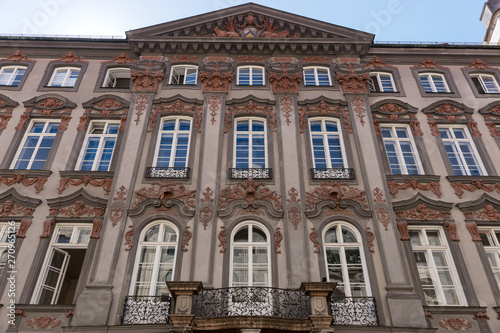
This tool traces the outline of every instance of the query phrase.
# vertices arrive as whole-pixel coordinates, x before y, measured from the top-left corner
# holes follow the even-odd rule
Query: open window
[[[107,70],[102,86],[102,88],[130,89],[131,78],[130,73],[130,68],[111,68]]]
[[[193,65],[176,65],[172,66],[170,75],[169,84],[174,85],[196,85],[197,83],[198,71],[198,67]]]
[[[32,300],[33,304],[75,304],[75,293],[79,282],[83,264],[92,229],[92,224],[57,224],[43,266],[39,281]]]
[[[476,89],[479,94],[496,94],[500,93],[499,85],[498,84],[495,77],[493,75],[487,74],[471,74],[470,77]]]
[[[371,72],[370,75],[369,86],[370,92],[396,92],[394,80],[391,73],[379,72]]]

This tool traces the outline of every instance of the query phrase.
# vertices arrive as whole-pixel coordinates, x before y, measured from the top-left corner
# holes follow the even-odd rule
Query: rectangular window
[[[17,232],[19,228],[19,224],[16,224],[12,222],[7,223],[0,223],[0,276],[1,276],[7,264],[9,257],[8,258],[9,252],[9,244],[15,244],[9,241],[14,237]],[[14,256],[14,251],[13,253],[14,248],[11,248],[11,260]]]
[[[235,149],[235,153],[234,168],[267,168],[267,158],[266,135],[265,121],[254,119],[241,119],[236,122]]]
[[[46,257],[44,263],[40,276],[40,280],[32,301],[35,304],[74,304],[74,297],[84,260],[92,229],[92,224],[82,224],[76,225],[60,224],[55,228],[51,244]]]
[[[422,73],[418,75],[425,93],[446,93],[450,92],[444,76],[445,75],[433,73]]]
[[[494,76],[493,75],[479,74],[475,74],[470,76],[479,94],[489,94],[500,93],[500,91],[498,85]]]
[[[422,174],[422,168],[419,161],[417,152],[409,130],[407,126],[383,126],[381,129],[384,144],[392,175],[417,175]]]
[[[156,167],[178,167],[182,168],[187,167],[189,149],[191,126],[191,119],[185,118],[167,118],[162,121],[155,157],[153,164]]]
[[[33,121],[30,126],[26,134],[20,149],[17,154],[11,167],[12,169],[31,170],[42,170],[44,167],[58,130],[59,122],[53,122]]]
[[[466,305],[465,297],[449,250],[447,244],[442,228],[438,227],[408,227],[412,249],[425,299],[426,304],[432,306],[455,306]]]
[[[445,149],[455,175],[459,176],[460,175],[487,175],[482,164],[478,157],[478,154],[469,135],[467,130],[463,127],[440,127],[439,130]]]
[[[13,86],[17,87],[20,83],[22,78],[24,75],[26,71],[27,67],[17,66],[5,66],[0,69],[0,86]]]
[[[376,72],[374,73],[370,73],[370,79],[369,83],[370,91],[373,92],[396,92],[394,82],[391,74],[389,73],[380,73]]]
[[[119,123],[103,122],[96,121],[91,123],[86,137],[84,146],[81,155],[77,164],[77,170],[82,171],[108,171],[110,166],[111,161],[118,133]]]
[[[190,65],[179,65],[172,67],[170,79],[169,83],[173,85],[197,85],[197,79],[198,67]]]
[[[57,68],[55,69],[51,79],[49,82],[48,86],[53,87],[74,87],[77,80],[80,72],[80,68],[68,67],[61,68]]]
[[[264,68],[255,66],[239,66],[238,69],[238,78],[237,85],[264,85]]]
[[[489,264],[498,286],[500,289],[500,229],[496,228],[489,228],[485,229],[481,228],[479,232],[482,242]]]
[[[344,149],[341,134],[339,127],[338,121],[326,119],[315,119],[310,121],[310,129],[313,154],[314,168],[322,169],[329,168],[343,168],[347,167],[346,165]]]
[[[304,77],[304,84],[307,86],[331,86],[330,73],[328,68],[316,67],[307,67],[303,69]]]

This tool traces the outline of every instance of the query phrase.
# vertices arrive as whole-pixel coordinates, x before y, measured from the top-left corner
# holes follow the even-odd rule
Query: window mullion
[[[466,161],[461,148],[460,145],[460,140],[456,138],[454,144],[459,158],[461,162],[461,168],[464,173],[469,176],[471,175],[467,161]],[[472,146],[471,149],[472,151]]]
[[[93,171],[98,171],[98,166],[100,162],[102,151],[104,144],[104,137],[103,135],[99,135],[99,142],[98,147],[96,151],[96,155],[93,163],[92,170]]]
[[[172,134],[173,134],[172,141],[172,146],[170,154],[169,163],[169,167],[174,167],[175,163],[175,159],[177,155],[177,151],[178,135],[179,135],[178,131],[176,131],[174,130]]]
[[[345,296],[348,297],[352,297],[352,294],[350,285],[350,281],[348,273],[348,268],[347,259],[345,251],[345,245],[343,244],[339,246],[341,257],[340,255],[341,263],[341,268],[343,277]]]
[[[429,269],[433,282],[438,300],[439,305],[446,305],[446,301],[444,295],[443,290],[437,269],[434,260],[432,253],[433,255],[433,251],[430,247],[426,250],[428,257]]]
[[[153,262],[152,277],[151,275],[150,286],[149,295],[152,296],[156,296],[157,282],[157,278],[159,270],[161,254],[161,246],[162,245],[159,244],[155,245],[155,257]],[[160,236],[161,228],[160,228],[158,236],[158,242]]]

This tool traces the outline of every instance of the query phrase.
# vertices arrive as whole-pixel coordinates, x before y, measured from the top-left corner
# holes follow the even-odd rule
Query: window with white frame
[[[189,149],[191,128],[192,121],[191,118],[183,117],[178,117],[174,118],[171,117],[162,119],[155,155],[153,166],[158,167],[187,167]]]
[[[51,78],[49,82],[48,86],[53,87],[74,87],[77,80],[80,72],[80,68],[74,67],[60,67],[55,69]]]
[[[177,66],[172,66],[169,83],[172,85],[196,85],[197,81],[198,67],[193,65],[175,65]]]
[[[10,259],[15,259],[15,252],[14,254],[15,247],[15,236],[19,228],[19,224],[17,224],[13,221],[9,222],[4,222],[0,223],[0,276],[1,276],[9,259],[9,243],[11,246],[10,255],[11,255]]]
[[[130,68],[111,68],[107,70],[107,72],[102,87],[105,88],[114,88],[129,89],[131,80],[130,72]]]
[[[394,81],[392,75],[393,74],[381,72],[372,72],[370,74],[369,87],[371,92],[396,92]]]
[[[329,68],[321,67],[306,67],[303,69],[304,81],[305,86],[332,86],[331,81]]]
[[[236,120],[234,154],[234,168],[267,168],[267,151],[266,128],[266,124],[265,120],[256,118],[244,118]]]
[[[466,305],[466,300],[455,267],[442,227],[408,227],[411,245],[418,272],[421,285],[425,298],[426,304],[432,306],[455,306]]]
[[[443,74],[431,73],[420,73],[419,76],[424,92],[429,93],[446,93],[450,92],[448,85],[445,78]]]
[[[384,144],[392,175],[417,175],[422,174],[422,170],[415,145],[412,139],[408,126],[394,125],[382,125],[381,130]]]
[[[265,85],[264,72],[264,68],[260,66],[239,66],[237,72],[237,85]]]
[[[57,224],[52,235],[51,243],[42,267],[39,281],[32,300],[32,304],[74,304],[75,293],[80,277],[84,260],[92,229],[92,224],[85,224]]]
[[[56,136],[58,130],[59,122],[51,121],[43,121],[35,120],[30,123],[20,148],[17,153],[13,163],[10,169],[33,170],[40,170],[44,169],[45,164]]]
[[[329,224],[326,228],[323,236],[324,242],[324,248],[326,261],[328,281],[337,283],[337,287],[335,292],[336,296],[355,297],[370,296],[371,294],[366,265],[366,261],[362,249],[361,237],[358,231],[349,224],[341,222],[335,222]]]
[[[17,87],[20,83],[28,67],[24,66],[5,66],[0,68],[0,86],[13,86]]]
[[[338,120],[322,118],[316,119],[309,119],[311,139],[313,151],[314,168],[320,169],[329,168],[346,168],[347,166],[341,132]]]
[[[486,175],[486,172],[480,160],[476,149],[466,128],[465,127],[453,126],[444,127],[439,126],[439,131],[448,157],[455,175],[459,176],[460,175]]]
[[[169,291],[165,282],[173,280],[178,242],[178,231],[175,225],[169,222],[155,222],[144,229],[140,236],[134,268],[130,292],[133,296],[156,296],[169,295]]]
[[[491,94],[500,93],[500,90],[497,82],[494,76],[493,75],[483,74],[471,74],[470,76],[472,81],[477,89],[478,93],[483,94]]]
[[[498,286],[500,289],[500,228],[479,228],[479,233],[489,264]]]
[[[85,139],[83,148],[77,164],[77,170],[82,171],[109,171],[112,157],[117,138],[119,127],[119,123],[115,122],[93,121],[90,125]]]
[[[231,238],[231,267],[230,286],[235,287],[251,286],[258,287],[270,287],[270,282],[271,269],[269,256],[270,252],[269,235],[266,228],[258,222],[247,222],[236,227]]]

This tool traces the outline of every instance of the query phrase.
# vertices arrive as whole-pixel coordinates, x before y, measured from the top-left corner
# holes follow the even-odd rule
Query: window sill
[[[25,175],[29,178],[41,177],[48,178],[52,173],[52,171],[48,170],[38,170],[16,169],[0,169],[0,176],[8,177],[12,177],[16,175]]]
[[[194,89],[198,90],[202,88],[201,87],[199,84],[191,85],[184,85],[164,84],[162,87],[162,89]]]
[[[472,315],[478,312],[486,312],[487,308],[488,307],[481,307],[465,306],[461,305],[463,306],[423,306],[424,310],[431,312],[433,314],[455,314]]]
[[[500,183],[500,176],[446,176],[446,179],[451,183],[456,183],[458,182],[463,183],[470,184],[474,181],[478,180],[484,182],[482,183],[489,184]]]
[[[115,172],[111,171],[79,171],[69,170],[67,171],[59,171],[59,173],[60,177],[65,178],[80,178],[84,176],[91,176],[95,179],[98,179],[113,178]]]
[[[417,180],[420,182],[439,182],[440,180],[440,176],[438,175],[386,175],[386,177],[387,181],[404,182],[409,181],[407,180],[413,179]]]

